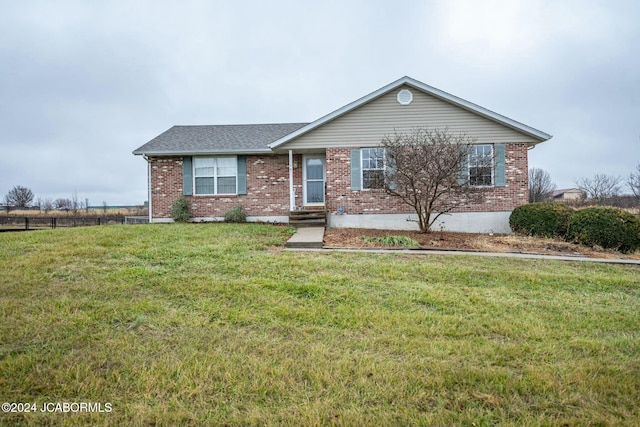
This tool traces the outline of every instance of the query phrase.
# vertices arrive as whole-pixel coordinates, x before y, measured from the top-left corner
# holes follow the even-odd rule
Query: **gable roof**
[[[282,124],[253,124],[231,125],[204,125],[174,126],[135,150],[132,154],[139,155],[221,154],[230,153],[266,153],[271,152],[269,144],[303,127],[309,123],[284,123]]]
[[[551,139],[551,135],[526,125],[406,76],[389,84],[310,123],[251,124],[233,125],[208,125],[174,126],[132,152],[136,155],[153,155],[160,156],[183,155],[241,154],[254,154],[269,153],[285,144],[386,94],[404,85],[411,87],[424,93],[528,136],[534,140],[533,144]]]
[[[553,137],[546,133],[526,125],[460,98],[409,77],[405,76],[351,103],[346,105],[291,133],[283,136],[269,145],[271,149],[277,148],[296,138],[309,132],[333,120],[398,88],[403,85],[407,85],[437,98],[515,130],[527,135],[541,142],[545,141]]]
[[[584,191],[581,190],[577,188],[568,188],[570,189],[566,189],[554,190],[550,195],[554,198],[562,196],[567,193],[580,193],[584,194]]]

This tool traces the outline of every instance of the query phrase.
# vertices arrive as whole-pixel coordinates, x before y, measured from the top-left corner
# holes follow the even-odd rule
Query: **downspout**
[[[149,223],[153,223],[152,206],[152,189],[151,172],[151,168],[150,159],[145,155],[143,155],[143,158],[147,161],[148,177],[148,215]]]
[[[293,180],[293,150],[289,149],[291,150],[288,150],[289,156],[289,179],[290,201],[290,211],[294,211],[295,209],[295,198]]]

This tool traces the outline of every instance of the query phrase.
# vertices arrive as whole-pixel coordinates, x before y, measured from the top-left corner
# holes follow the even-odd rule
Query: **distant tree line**
[[[633,207],[640,206],[640,162],[634,170],[626,177],[596,173],[592,176],[575,180],[576,187],[584,193],[585,197],[579,204],[590,205],[606,205],[624,207]],[[547,172],[538,168],[530,168],[529,173],[529,199],[531,203],[551,200],[557,187]],[[623,194],[623,189],[627,189],[631,193]]]
[[[39,197],[35,198],[34,193],[27,187],[16,185],[4,197],[4,209],[8,212],[15,210],[31,209],[35,208],[48,213],[52,210],[58,210],[68,212],[72,212],[76,214],[83,209],[88,212],[89,208],[89,199],[80,200],[77,191],[73,192],[70,198],[58,198],[56,199]],[[107,201],[103,201],[101,206],[105,215],[108,207]]]

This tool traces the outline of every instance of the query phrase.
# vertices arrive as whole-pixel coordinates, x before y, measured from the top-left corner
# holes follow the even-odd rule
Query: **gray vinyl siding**
[[[376,145],[385,135],[392,135],[394,131],[405,132],[417,127],[442,128],[446,127],[453,133],[464,132],[475,138],[477,143],[536,143],[540,141],[517,131],[413,88],[402,86],[390,92],[287,143],[279,148],[292,149],[334,148],[345,147],[359,147]],[[396,99],[397,93],[403,89],[409,89],[413,94],[413,103],[404,106],[399,104]]]

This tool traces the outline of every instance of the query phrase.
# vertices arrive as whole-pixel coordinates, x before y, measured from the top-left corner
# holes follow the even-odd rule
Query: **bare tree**
[[[7,213],[11,212],[12,206],[9,202],[7,198],[7,195],[5,195],[3,200],[4,208],[5,208]]]
[[[604,204],[607,199],[618,196],[620,192],[620,186],[621,178],[617,176],[613,176],[604,174],[596,174],[591,178],[581,178],[576,181],[577,187],[586,193],[588,198],[594,199],[599,204]]]
[[[77,211],[82,208],[81,204],[81,201],[79,201],[77,191],[76,189],[72,194],[71,203],[71,209],[73,212],[74,216],[77,215]]]
[[[556,188],[555,182],[553,183],[549,174],[545,170],[538,168],[531,168],[528,175],[529,181],[529,202],[531,203],[544,201],[544,200],[548,199]]]
[[[492,153],[473,152],[474,140],[464,134],[454,135],[445,130],[418,128],[408,133],[396,133],[392,136],[385,137],[381,142],[384,152],[386,164],[383,187],[387,193],[399,198],[416,211],[420,233],[427,233],[439,217],[465,205],[482,202],[485,193],[484,182],[477,181],[479,176],[484,176],[482,171],[487,171],[491,181],[491,171]],[[470,168],[466,164],[473,157],[473,167],[475,172],[469,177]]]
[[[640,204],[640,163],[638,163],[634,172],[630,173],[627,179],[626,183],[628,187],[632,192],[632,193]]]
[[[56,209],[63,210],[67,212],[72,208],[72,201],[69,199],[64,198],[60,198],[55,200],[54,204]]]
[[[40,206],[41,210],[44,210],[45,213],[48,213],[54,206],[53,202],[51,198],[45,198]]]
[[[15,186],[9,191],[5,197],[6,204],[18,208],[25,208],[30,206],[34,198],[34,194],[29,188],[21,186]]]

